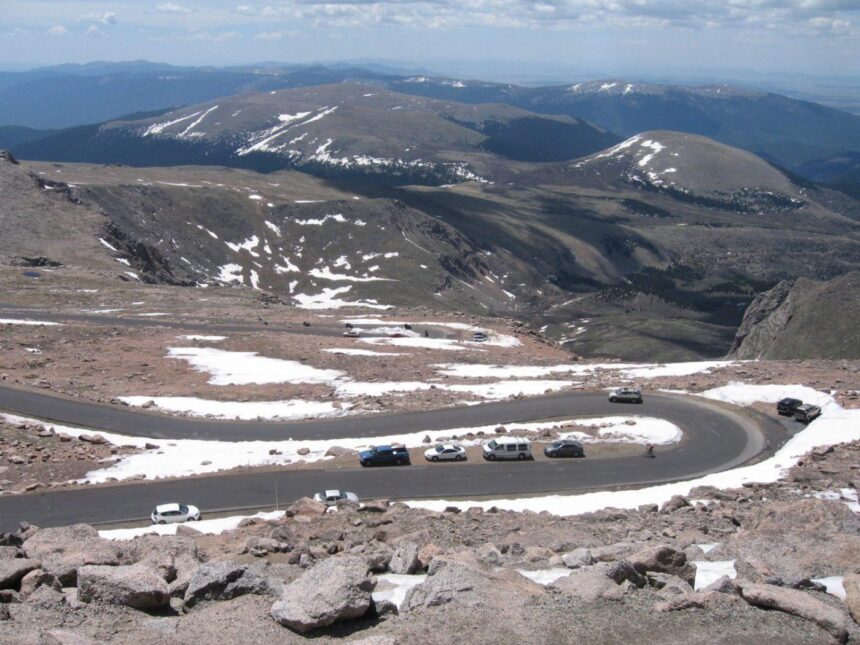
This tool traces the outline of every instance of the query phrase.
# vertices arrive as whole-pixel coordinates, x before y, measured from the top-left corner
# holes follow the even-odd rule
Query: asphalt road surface
[[[612,404],[601,394],[578,392],[435,411],[337,419],[300,423],[238,423],[174,418],[6,387],[0,389],[0,410],[62,423],[124,434],[166,439],[188,438],[222,440],[330,439],[375,436],[563,417],[628,414],[653,416],[669,420],[685,430],[685,439],[677,445],[659,450],[656,458],[633,457],[526,462],[476,462],[433,465],[418,463],[409,467],[329,469],[247,471],[174,480],[158,480],[0,497],[0,530],[12,530],[24,519],[42,527],[84,522],[93,524],[144,520],[156,504],[179,500],[199,506],[203,513],[284,505],[323,489],[338,488],[354,491],[362,498],[467,498],[620,488],[680,480],[730,468],[770,454],[790,436],[778,421],[744,410],[691,397],[646,393],[643,405]]]

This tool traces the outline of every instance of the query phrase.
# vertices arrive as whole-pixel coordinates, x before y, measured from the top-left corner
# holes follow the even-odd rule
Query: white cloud
[[[186,14],[191,13],[191,10],[181,5],[172,2],[169,2],[156,5],[155,10],[159,12],[165,13],[169,13]]]
[[[279,40],[291,35],[286,32],[280,31],[272,31],[270,32],[261,32],[254,35],[254,38],[258,40]]]
[[[81,16],[80,21],[85,22],[90,22],[99,23],[103,25],[116,25],[118,21],[116,14],[112,12],[100,13],[93,12]]]
[[[62,25],[58,25],[50,28],[47,33],[52,36],[62,36],[68,34],[68,29]]]
[[[200,31],[192,33],[191,40],[209,42],[229,42],[238,40],[242,38],[242,35],[238,32],[234,31],[222,32],[214,32]]]
[[[103,35],[103,33],[101,29],[95,25],[91,25],[85,32],[85,36],[90,37],[99,37]]]

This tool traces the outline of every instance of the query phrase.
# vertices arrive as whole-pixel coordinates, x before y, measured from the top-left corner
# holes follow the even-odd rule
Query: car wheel
[[[615,397],[609,397],[609,401],[614,403],[617,402],[617,398]]]
[[[486,459],[490,461],[494,461],[496,460],[496,456],[494,454],[490,454],[486,456]]]
[[[398,459],[396,460],[395,461],[395,465],[399,466],[403,464],[403,460],[402,459]]]
[[[457,460],[455,461],[463,461],[465,458],[465,456],[461,455],[457,455],[455,459]]]
[[[431,461],[436,462],[440,461],[438,456],[433,456],[432,458],[431,456]]]
[[[518,456],[519,461],[520,460],[524,460],[526,459],[526,455],[524,453],[520,453]]]
[[[156,523],[160,525],[164,525],[167,523],[163,520],[160,520]]]

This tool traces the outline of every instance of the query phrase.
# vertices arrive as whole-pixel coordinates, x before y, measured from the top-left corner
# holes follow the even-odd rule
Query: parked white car
[[[170,503],[157,506],[153,511],[151,515],[152,524],[159,524],[180,523],[190,521],[196,521],[200,520],[200,511],[196,506],[179,503]]]
[[[621,387],[610,391],[608,398],[610,402],[619,402],[642,403],[643,401],[641,390],[639,388],[631,387]]]
[[[520,437],[506,436],[493,439],[483,445],[483,458],[490,461],[516,459],[523,460],[532,458],[531,444],[528,439]]]
[[[359,498],[355,493],[333,489],[319,492],[314,495],[314,500],[325,504],[329,506],[333,506],[342,501],[347,501],[357,503],[359,502]]]
[[[458,444],[442,444],[425,451],[424,455],[427,460],[435,462],[451,460],[454,461],[462,461],[467,458],[465,448]]]

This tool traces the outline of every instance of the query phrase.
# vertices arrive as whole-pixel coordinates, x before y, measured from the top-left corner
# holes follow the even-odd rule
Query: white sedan
[[[329,506],[333,506],[342,501],[358,503],[359,499],[355,493],[338,490],[327,490],[314,494],[314,500],[325,504]]]
[[[427,460],[435,462],[448,460],[457,461],[462,461],[466,459],[466,452],[463,446],[456,444],[442,444],[430,449],[426,450],[424,454]]]
[[[196,521],[200,520],[200,511],[196,506],[177,503],[170,503],[157,506],[152,512],[151,517],[153,524],[157,524],[180,523],[190,521]]]

